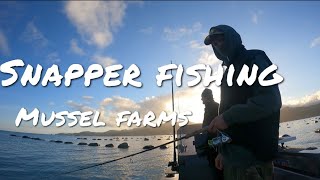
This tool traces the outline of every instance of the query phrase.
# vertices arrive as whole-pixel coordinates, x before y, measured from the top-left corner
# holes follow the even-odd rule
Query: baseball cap
[[[215,27],[211,27],[209,31],[209,35],[205,38],[204,43],[206,45],[210,45],[212,42],[215,35],[223,35],[224,33],[224,32]]]

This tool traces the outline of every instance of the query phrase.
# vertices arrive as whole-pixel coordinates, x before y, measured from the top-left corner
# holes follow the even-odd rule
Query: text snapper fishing
[[[83,85],[89,87],[92,81],[103,77],[103,83],[105,87],[116,87],[121,85],[125,87],[129,85],[140,89],[144,84],[138,80],[141,74],[140,68],[136,64],[131,64],[124,72],[122,76],[122,81],[119,71],[123,69],[123,65],[117,64],[104,67],[99,64],[92,64],[85,70],[81,64],[73,64],[69,66],[66,72],[62,75],[58,65],[54,64],[44,72],[42,66],[38,64],[35,69],[31,64],[26,65],[22,59],[15,59],[1,64],[0,68],[0,72],[10,77],[1,80],[1,86],[8,88],[19,81],[24,88],[28,83],[33,86],[37,86],[41,80],[41,86],[46,87],[50,82],[57,88],[62,85],[69,87],[72,83],[72,81],[80,78],[84,78]],[[157,86],[161,87],[164,81],[174,80],[177,87],[181,87],[184,74],[192,78],[187,83],[188,87],[193,87],[198,85],[202,82],[203,87],[207,87],[214,82],[216,86],[220,86],[223,78],[226,73],[227,86],[232,86],[236,82],[240,87],[245,83],[250,86],[257,82],[262,86],[270,86],[281,83],[285,78],[276,73],[277,67],[274,63],[259,73],[259,67],[254,64],[250,67],[244,65],[239,72],[237,78],[234,78],[236,69],[231,64],[227,72],[223,66],[219,64],[217,72],[213,72],[212,67],[206,64],[197,64],[185,69],[182,64],[168,64],[158,68],[158,73],[155,78]],[[45,127],[50,125],[56,120],[60,121],[55,124],[58,127],[67,124],[70,128],[78,124],[83,127],[93,126],[97,127],[106,126],[106,123],[98,121],[100,113],[97,111],[91,111],[83,112],[77,111],[71,112],[67,111],[55,112],[52,111],[50,118],[46,118],[45,112],[40,114],[39,108],[35,108],[29,114],[25,108],[21,108],[15,121],[16,126],[19,127],[22,121],[28,121],[33,119],[33,126],[37,126],[39,122]],[[151,110],[141,118],[139,112],[124,111],[119,113],[116,119],[117,126],[121,126],[122,123],[127,122],[128,127],[135,123],[138,127],[142,124],[143,126],[158,127],[164,122],[171,121],[173,126],[178,122],[180,127],[185,126],[188,122],[188,116],[192,115],[192,111],[187,111],[180,113],[173,112],[169,115],[163,110],[158,117]],[[25,68],[21,76],[17,73],[16,68]],[[167,71],[176,71],[175,76]],[[66,119],[72,120],[66,124]]]

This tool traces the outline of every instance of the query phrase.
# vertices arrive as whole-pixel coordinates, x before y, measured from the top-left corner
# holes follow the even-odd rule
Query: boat
[[[320,153],[304,153],[303,150],[307,150],[309,148],[296,147],[292,147],[284,146],[285,143],[296,140],[296,137],[288,135],[284,135],[279,137],[279,151],[274,161],[274,176],[273,174],[275,180],[295,179],[308,180],[314,180],[320,178]],[[200,153],[204,153],[201,148],[201,143],[202,145],[206,134],[202,133],[189,138],[178,141],[178,145],[175,147],[178,151],[178,163],[175,171],[166,172],[167,175],[171,173],[175,179],[187,180],[190,179],[218,179],[217,175],[209,165],[207,158]],[[178,129],[178,136],[182,137],[187,134],[195,130],[201,129],[201,124],[194,124],[183,127]]]

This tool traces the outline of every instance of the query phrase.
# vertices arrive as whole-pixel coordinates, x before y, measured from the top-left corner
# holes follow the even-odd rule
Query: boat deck
[[[196,152],[195,146],[193,145],[194,139],[194,137],[190,137],[189,139],[183,140],[178,143],[179,149],[178,147],[179,153],[178,157],[179,165],[179,179],[188,180],[188,179],[192,180],[197,179],[217,179],[213,168],[209,166],[209,165],[208,161],[206,157],[199,157]]]
[[[312,154],[300,153],[301,149],[302,150],[306,148],[294,148],[279,148],[279,157],[275,159],[274,178],[276,180],[289,180],[293,179],[310,180],[314,180],[319,179],[320,167],[320,158],[319,154]],[[189,139],[183,140],[178,142],[178,149],[179,173],[179,179],[185,180],[204,179],[217,179],[214,169],[210,167],[206,158],[207,157],[198,157],[194,144],[195,138],[191,136]],[[296,171],[291,169],[303,169],[304,172],[294,172]],[[288,167],[289,169],[285,168]]]

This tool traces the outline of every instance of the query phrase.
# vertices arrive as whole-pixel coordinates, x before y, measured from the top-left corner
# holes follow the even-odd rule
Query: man
[[[235,82],[243,66],[246,65],[251,69],[254,64],[259,66],[258,75],[265,69],[272,64],[266,54],[260,50],[246,50],[242,43],[241,37],[232,27],[225,25],[219,25],[210,29],[209,34],[203,42],[207,45],[211,45],[215,54],[223,63],[227,68],[222,79],[221,90],[221,98],[219,110],[219,115],[213,119],[209,126],[209,132],[216,132],[218,130],[230,136],[232,140],[230,143],[222,144],[219,149],[219,154],[215,160],[215,164],[218,169],[223,169],[225,180],[248,179],[272,179],[273,169],[272,161],[278,149],[279,121],[281,104],[281,96],[277,85],[262,87],[257,80],[251,87],[244,82],[241,87]],[[233,85],[228,87],[227,80],[227,73],[231,64],[233,64],[235,70],[233,78]],[[271,74],[264,79],[273,79]]]
[[[204,89],[201,95],[201,99],[204,105],[205,105],[204,115],[203,124],[202,122],[202,127],[209,126],[209,125],[213,119],[214,118],[218,115],[218,111],[219,105],[218,103],[214,101],[213,97],[212,90],[205,88],[207,89]]]
[[[209,126],[211,122],[218,114],[219,104],[216,102],[215,102],[213,97],[212,90],[211,90],[207,88],[205,89],[204,89],[201,95],[201,99],[203,103],[205,106],[203,124],[202,122],[202,127]],[[218,179],[223,179],[223,176],[221,170],[214,167],[215,161],[216,155],[217,157],[217,153],[216,149],[215,149],[210,148],[206,150],[207,158],[209,162],[209,166],[213,167],[213,168],[215,172],[217,180]],[[208,146],[208,140],[210,140],[215,137],[216,137],[216,134],[212,134],[208,133],[206,139],[206,146]]]

